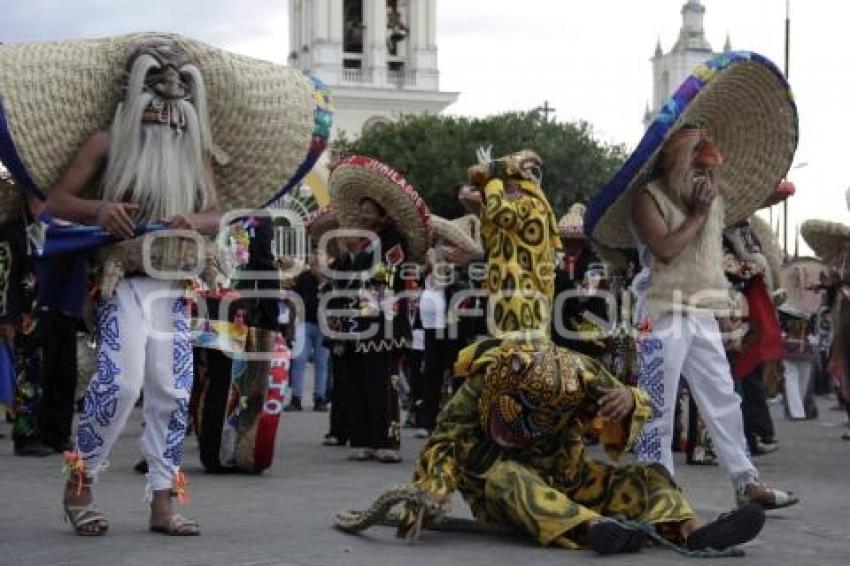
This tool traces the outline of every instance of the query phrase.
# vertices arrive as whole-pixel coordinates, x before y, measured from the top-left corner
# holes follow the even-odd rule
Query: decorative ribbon
[[[185,474],[179,470],[174,472],[173,486],[172,491],[180,504],[188,504],[191,502],[188,491],[188,481]]]
[[[74,476],[77,484],[76,495],[81,495],[85,477],[85,462],[75,450],[75,452],[65,451],[63,454],[63,459],[64,463],[62,469],[62,474],[68,476],[69,480]]]

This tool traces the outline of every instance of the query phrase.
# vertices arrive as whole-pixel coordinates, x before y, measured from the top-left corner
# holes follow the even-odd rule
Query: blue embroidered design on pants
[[[168,423],[166,441],[166,447],[163,453],[163,458],[171,460],[174,466],[179,467],[182,459],[182,444],[185,434],[188,416],[188,399],[176,399],[177,407],[172,413]]]
[[[79,426],[77,434],[77,439],[78,449],[87,454],[94,452],[104,444],[103,439],[94,430],[92,423],[84,423]]]
[[[113,298],[107,301],[100,299],[98,305],[97,328],[96,328],[99,347],[107,347],[112,351],[120,351],[120,334],[117,314],[118,310],[118,305],[116,300]]]
[[[647,393],[653,408],[653,414],[651,420],[647,423],[636,444],[634,450],[639,460],[643,461],[660,462],[662,458],[661,439],[659,428],[664,402],[663,342],[657,338],[650,336],[638,340],[638,360],[639,372],[638,387]]]
[[[172,307],[174,336],[173,341],[173,364],[174,387],[180,390],[191,391],[193,376],[193,354],[190,336],[190,330],[187,318],[185,300],[177,299]]]
[[[193,380],[193,355],[185,303],[184,299],[177,299],[172,306],[174,336],[173,341],[172,368],[175,390],[178,395],[184,393],[185,397],[176,399],[176,407],[169,420],[165,446],[163,457],[170,460],[178,468],[182,459],[182,444],[185,434],[188,417],[188,399]]]
[[[103,446],[104,441],[91,422],[93,420],[102,428],[108,427],[114,417],[118,403],[118,394],[120,390],[117,380],[121,374],[120,367],[110,358],[110,353],[117,353],[121,351],[117,301],[113,298],[107,301],[100,299],[97,306],[97,326],[98,348],[96,358],[96,371],[84,397],[84,412],[78,430],[78,448],[84,453],[90,453]]]

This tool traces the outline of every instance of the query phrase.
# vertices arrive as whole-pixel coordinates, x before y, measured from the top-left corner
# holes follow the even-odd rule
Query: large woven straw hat
[[[821,305],[820,293],[809,288],[820,284],[820,274],[827,272],[827,266],[819,260],[811,258],[799,258],[781,267],[781,286],[787,291],[787,297],[783,305],[794,311],[798,311],[806,316],[814,315],[819,309]]]
[[[482,258],[484,254],[483,246],[472,238],[467,231],[467,222],[462,218],[451,220],[435,215],[431,215],[431,219],[434,238],[438,241],[442,241],[458,250],[462,255],[461,263],[465,264]]]
[[[781,288],[780,279],[780,272],[782,265],[782,251],[778,240],[767,221],[756,215],[750,216],[750,227],[759,241],[761,252],[768,264],[774,284],[777,288]]]
[[[479,216],[475,214],[470,213],[450,221],[459,228],[479,246],[482,246],[481,227],[481,222]]]
[[[312,247],[318,247],[323,236],[329,231],[338,229],[340,225],[337,211],[332,206],[325,206],[311,213],[305,220],[305,227],[310,238]],[[338,256],[338,247],[336,241],[332,240],[327,243],[327,247],[323,250],[332,256]]]
[[[333,171],[329,180],[329,192],[332,204],[338,212],[342,227],[358,227],[357,209],[362,199],[369,198],[379,203],[393,220],[396,228],[406,237],[408,244],[408,254],[413,261],[423,261],[429,245],[431,230],[431,220],[427,205],[413,187],[397,172],[382,162],[369,157],[354,155],[342,160]]]
[[[290,179],[308,155],[314,132],[318,127],[316,86],[308,77],[297,70],[228,52],[179,35],[143,33],[95,40],[0,44],[0,158],[24,188],[36,194],[49,190],[68,166],[82,143],[95,132],[109,127],[121,95],[119,81],[133,46],[146,39],[161,37],[174,42],[201,69],[206,87],[213,141],[229,158],[226,165],[219,164],[216,169],[216,186],[222,204],[228,208],[255,207],[263,203]]]
[[[586,206],[581,203],[574,203],[560,219],[558,222],[558,229],[562,237],[575,238],[584,238],[585,234],[584,229],[584,219],[586,212]]]
[[[707,129],[723,157],[723,163],[720,167],[720,189],[725,205],[726,225],[733,225],[747,218],[763,204],[789,169],[798,142],[798,123],[797,112],[788,83],[775,65],[763,56],[749,52],[728,52],[698,66],[661,109],[635,150],[622,167],[590,203],[585,221],[587,233],[608,246],[626,248],[635,246],[629,226],[632,190],[651,179],[657,156],[668,138],[686,124],[694,124]]]
[[[309,236],[314,242],[318,242],[324,234],[331,230],[338,229],[340,225],[337,211],[331,206],[325,206],[311,213],[305,220],[305,225]]]
[[[835,222],[820,220],[807,220],[802,225],[800,231],[803,238],[819,258],[832,267],[845,267],[850,261],[850,226]]]

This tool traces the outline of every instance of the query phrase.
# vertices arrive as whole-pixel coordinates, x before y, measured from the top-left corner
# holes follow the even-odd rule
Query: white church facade
[[[458,93],[440,92],[436,36],[436,18],[437,0],[289,0],[289,64],[321,79],[331,87],[334,99],[334,137],[343,131],[348,138],[357,138],[364,129],[380,123],[395,121],[403,114],[439,113],[456,100]]]

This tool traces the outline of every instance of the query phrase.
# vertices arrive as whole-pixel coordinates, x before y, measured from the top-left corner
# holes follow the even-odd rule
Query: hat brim
[[[775,287],[782,287],[779,283],[782,264],[782,251],[778,240],[767,221],[756,215],[750,216],[750,227],[758,240],[762,255],[765,257],[773,279]]]
[[[466,264],[483,257],[484,253],[483,247],[477,242],[455,222],[436,215],[431,215],[431,219],[434,238],[439,241],[443,241],[448,245],[456,249],[462,254],[461,263]]]
[[[721,193],[724,199],[726,225],[733,225],[745,219],[762,206],[789,169],[797,146],[798,136],[798,122],[797,111],[787,82],[779,69],[765,57],[752,52],[728,52],[698,66],[663,106],[634,151],[614,177],[589,203],[585,224],[586,232],[608,246],[620,248],[635,247],[634,237],[630,230],[631,198],[634,189],[650,180],[659,152],[670,135],[686,124],[695,124],[708,129],[723,158],[719,176]]]
[[[835,222],[820,220],[807,220],[801,225],[800,232],[805,241],[819,258],[832,267],[843,267],[850,259],[850,226]]]
[[[357,227],[359,222],[357,211],[360,202],[365,198],[369,198],[380,204],[392,220],[395,226],[407,239],[409,258],[414,261],[424,261],[429,244],[431,232],[431,217],[425,202],[413,187],[397,172],[382,162],[369,157],[354,155],[343,160],[333,171],[330,177],[328,188],[332,204],[338,212],[340,223],[344,228]]]
[[[311,214],[307,219],[305,223],[306,230],[310,238],[312,246],[317,246],[326,233],[340,228],[340,224],[337,211],[332,207],[326,206]],[[335,241],[328,244],[328,252],[335,256],[337,248]]]
[[[782,288],[786,290],[787,296],[782,306],[786,306],[790,309],[797,311],[807,317],[817,313],[821,305],[821,297],[819,292],[807,288],[820,283],[820,274],[828,269],[822,261],[814,259],[797,259],[782,267],[780,279]]]
[[[228,52],[175,34],[146,33],[94,40],[0,44],[0,157],[20,184],[33,194],[43,196],[63,173],[83,142],[96,131],[108,128],[121,95],[118,78],[123,74],[131,47],[145,38],[164,37],[176,43],[201,70],[206,87],[208,108],[214,143],[229,156],[228,164],[216,166],[215,179],[220,203],[228,209],[257,207],[277,193],[310,157],[330,118],[330,101],[323,98],[328,90],[297,70]]]

